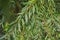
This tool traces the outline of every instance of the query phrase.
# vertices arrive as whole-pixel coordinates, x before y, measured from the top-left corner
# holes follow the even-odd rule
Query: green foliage
[[[56,13],[56,9],[55,8],[56,6],[55,6],[54,0],[28,0],[28,1],[26,0],[26,1],[23,0],[23,1],[19,1],[20,2],[20,6],[19,7],[21,6],[21,9],[20,9],[21,11],[18,12],[17,14],[16,14],[17,16],[15,17],[15,13],[13,12],[12,11],[15,11],[13,10],[11,11],[9,8],[10,5],[8,5],[8,9],[7,10],[4,9],[4,11],[1,12],[4,12],[4,14],[3,14],[2,22],[1,22],[1,25],[2,25],[3,29],[4,32],[6,33],[2,37],[0,37],[0,40],[4,39],[4,40],[59,40],[60,39],[60,18],[59,17],[60,17],[60,14],[58,14]],[[14,4],[15,3],[16,3],[14,0],[10,0],[8,4],[10,3],[13,2],[13,4],[11,4],[13,6],[11,7],[12,9],[15,8],[15,6],[16,4]],[[5,13],[4,11],[6,11],[8,14]],[[8,20],[8,21],[5,21],[5,19]],[[13,16],[9,16],[13,14]],[[12,17],[12,19],[10,19],[10,17]],[[6,3],[5,5],[7,5]],[[7,8],[6,6],[5,8]],[[9,10],[8,12],[7,10]],[[7,18],[9,18],[9,20]],[[10,20],[10,22],[8,22]],[[11,13],[9,14],[9,13]],[[7,3],[7,2],[6,2]],[[4,8],[4,7],[3,8]],[[14,16],[14,17],[13,16]],[[14,20],[13,19],[14,19]],[[12,20],[13,20],[13,21]]]

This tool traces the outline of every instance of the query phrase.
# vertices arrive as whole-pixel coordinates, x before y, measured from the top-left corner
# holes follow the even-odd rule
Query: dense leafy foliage
[[[2,26],[2,31],[4,32],[0,33],[3,35],[0,36],[0,40],[60,40],[60,17],[59,19],[60,15],[58,12],[57,14],[56,7],[54,0],[7,0],[3,1],[5,0],[0,0],[0,4],[2,4],[0,6],[1,10],[0,14],[2,14],[1,20],[0,21],[0,25],[2,25],[1,28]]]

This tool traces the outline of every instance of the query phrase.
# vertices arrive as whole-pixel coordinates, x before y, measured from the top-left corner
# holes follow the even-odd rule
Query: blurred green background
[[[60,40],[60,0],[0,0],[0,40]]]

